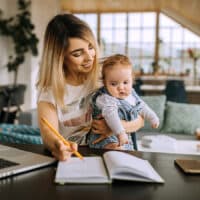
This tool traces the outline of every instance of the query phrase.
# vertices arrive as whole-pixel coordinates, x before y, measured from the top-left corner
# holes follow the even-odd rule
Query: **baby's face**
[[[117,65],[108,70],[107,68],[105,75],[104,84],[109,93],[114,97],[121,99],[124,99],[130,95],[132,88],[132,70],[131,66],[123,66]]]

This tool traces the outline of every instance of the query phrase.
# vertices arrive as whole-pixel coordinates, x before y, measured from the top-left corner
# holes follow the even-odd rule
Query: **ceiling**
[[[72,12],[127,12],[156,11],[160,11],[171,17],[176,21],[200,36],[200,0],[60,0],[61,6],[62,11]]]

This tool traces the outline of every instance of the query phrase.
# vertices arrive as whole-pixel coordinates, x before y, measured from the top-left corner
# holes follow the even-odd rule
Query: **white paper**
[[[56,179],[55,177],[56,182],[73,182],[73,180],[76,182],[87,182],[87,179],[90,183],[92,179],[95,182],[103,181],[108,180],[108,178],[106,170],[103,161],[101,157],[86,157],[85,156],[83,160],[73,157],[75,158],[72,158],[68,161],[60,161],[57,168]]]

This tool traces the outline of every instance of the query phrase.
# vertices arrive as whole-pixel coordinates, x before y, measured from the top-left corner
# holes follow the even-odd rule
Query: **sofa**
[[[166,95],[160,95],[158,96],[143,96],[141,97],[157,114],[160,120],[160,125],[158,129],[152,129],[149,123],[145,121],[145,126],[139,131],[137,135],[143,135],[139,133],[149,134],[152,133],[165,134],[194,135],[197,128],[200,128],[200,105],[194,104],[178,103],[174,102],[166,101]],[[4,124],[5,125],[0,125],[0,129],[4,129],[4,133],[1,134],[0,130],[0,141],[23,143],[42,144],[42,140],[41,138],[37,120],[37,113],[36,109],[23,112],[19,115],[19,125],[13,130],[15,131],[11,131],[10,125]]]
[[[196,104],[179,103],[168,101],[166,101],[166,97],[165,95],[161,95],[159,96],[143,96],[142,98],[157,114],[160,120],[160,125],[158,129],[152,129],[149,123],[146,122],[144,127],[139,131],[148,132],[156,132],[164,134],[177,134],[194,135],[196,131],[196,129],[200,127],[200,105]]]
[[[38,127],[37,116],[37,111],[36,109],[32,109],[24,112],[21,112],[18,117],[18,124],[8,124],[4,123],[0,124],[0,142],[5,143],[11,143],[30,144],[37,144],[39,145],[43,143],[40,135],[40,131]]]

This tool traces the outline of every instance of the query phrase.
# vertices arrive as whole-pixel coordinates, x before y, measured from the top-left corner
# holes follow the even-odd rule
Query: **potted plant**
[[[8,113],[10,106],[16,105],[19,109],[20,104],[24,103],[24,93],[26,86],[22,84],[17,84],[18,73],[20,65],[24,63],[26,55],[29,51],[32,55],[36,56],[38,53],[37,45],[39,40],[33,31],[34,31],[34,26],[31,20],[31,15],[29,9],[31,1],[23,0],[18,0],[18,13],[14,16],[8,18],[4,18],[2,9],[0,12],[0,35],[6,37],[10,38],[13,43],[14,48],[13,55],[9,55],[7,64],[6,65],[8,72],[14,72],[14,79],[12,84],[8,86],[2,87],[0,89],[0,93],[2,105],[0,105],[0,114],[2,113],[1,110],[2,107],[7,107]],[[4,117],[5,122],[8,117]],[[2,114],[1,116],[0,118],[2,118]]]

